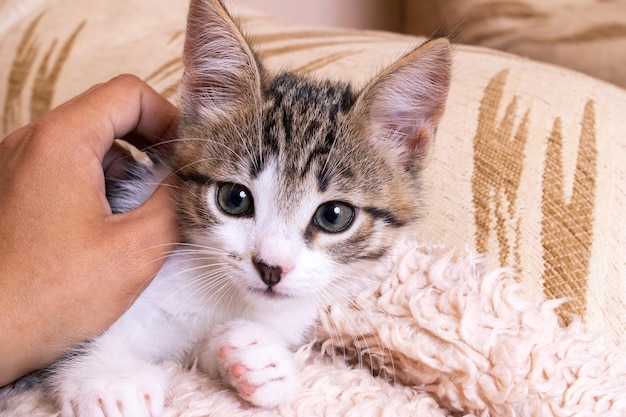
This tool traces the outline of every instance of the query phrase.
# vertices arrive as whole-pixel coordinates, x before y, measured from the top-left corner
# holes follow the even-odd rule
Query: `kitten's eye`
[[[220,208],[226,213],[233,216],[250,216],[253,212],[254,207],[251,193],[247,188],[239,184],[229,183],[223,183],[219,185],[217,192],[217,202]]]
[[[338,233],[347,229],[352,223],[354,216],[354,208],[344,202],[332,201],[323,204],[319,206],[314,215],[313,219],[313,223],[325,231],[331,233]]]

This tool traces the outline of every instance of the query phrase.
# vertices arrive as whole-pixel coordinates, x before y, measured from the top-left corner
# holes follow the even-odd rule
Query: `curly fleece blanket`
[[[330,306],[323,311],[313,342],[296,350],[295,357],[300,367],[300,391],[296,397],[275,409],[258,409],[247,404],[219,382],[210,380],[194,369],[182,369],[178,364],[168,364],[174,383],[167,400],[166,416],[389,416],[626,416],[626,362],[620,351],[600,352],[593,347],[593,338],[576,319],[567,328],[560,327],[554,309],[564,301],[526,299],[515,275],[510,270],[489,268],[484,258],[473,254],[457,254],[443,249],[408,244],[399,249],[381,279],[370,281],[365,290],[352,300]],[[58,411],[46,399],[36,383],[26,379],[0,391],[0,414],[15,416],[56,416]]]

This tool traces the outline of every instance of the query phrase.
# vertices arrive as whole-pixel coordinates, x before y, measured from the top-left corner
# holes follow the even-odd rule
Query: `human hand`
[[[58,359],[69,348],[99,334],[124,313],[156,274],[178,238],[178,227],[167,185],[161,185],[146,203],[127,213],[113,214],[105,197],[103,163],[115,138],[124,138],[141,148],[174,138],[177,121],[177,109],[136,77],[124,75],[96,86],[52,111],[41,119],[14,132],[0,143],[0,386]]]

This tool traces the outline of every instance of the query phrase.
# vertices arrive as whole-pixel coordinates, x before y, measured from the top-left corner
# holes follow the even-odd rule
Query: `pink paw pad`
[[[227,346],[222,346],[219,351],[219,358],[223,360],[226,360],[235,349],[234,347],[226,345]]]
[[[234,377],[238,379],[242,377],[245,373],[249,371],[250,370],[246,367],[238,363],[231,366],[231,373]]]
[[[250,383],[245,379],[244,375],[250,371],[250,369],[240,363],[236,363],[229,367],[231,376],[237,380],[236,384],[238,391],[244,396],[249,396],[253,395],[256,391],[258,387],[257,385]],[[220,348],[219,353],[219,358],[224,361],[228,361],[228,359],[231,355],[237,348],[227,345]]]

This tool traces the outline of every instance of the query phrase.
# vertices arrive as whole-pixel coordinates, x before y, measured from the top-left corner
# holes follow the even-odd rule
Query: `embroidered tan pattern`
[[[588,101],[584,111],[572,196],[568,203],[564,182],[562,123],[560,117],[554,120],[552,132],[548,138],[545,165],[542,181],[543,190],[541,205],[542,216],[541,233],[544,269],[542,278],[544,291],[549,298],[569,297],[573,300],[560,309],[562,320],[567,323],[570,312],[584,317],[593,237],[593,224],[597,151],[595,144],[595,114],[593,101]],[[514,96],[507,106],[502,120],[498,122],[496,114],[501,102],[508,71],[503,70],[492,78],[486,88],[480,105],[477,132],[474,138],[474,171],[472,179],[472,188],[476,227],[476,247],[479,252],[486,253],[493,251],[491,244],[495,239],[500,264],[523,268],[520,257],[521,217],[517,202],[528,137],[529,111],[525,113],[515,129],[515,116],[518,112],[518,99]]]
[[[176,80],[158,92],[168,99],[173,99],[175,96],[179,85],[178,74],[182,73],[184,65],[183,62],[182,57],[177,57],[164,63],[144,79],[149,84],[153,84],[160,81],[162,82],[173,76]]]
[[[499,123],[497,117],[507,76],[509,70],[503,70],[494,77],[487,86],[480,104],[477,133],[474,139],[474,170],[472,178],[472,189],[475,220],[477,229],[476,244],[478,252],[485,253],[489,252],[489,243],[494,233],[498,244],[499,260],[502,265],[522,265],[519,256],[520,220],[516,206],[517,194],[521,180],[528,130],[528,111],[524,114],[519,125],[515,130],[515,116],[518,112],[517,98],[513,98],[506,108],[504,118]]]
[[[18,128],[27,120],[34,120],[40,117],[50,110],[54,92],[59,75],[77,37],[85,25],[86,21],[81,22],[68,38],[61,46],[55,58],[53,57],[57,49],[58,40],[52,41],[38,66],[35,65],[41,47],[35,40],[36,27],[43,16],[42,13],[29,25],[20,42],[17,55],[12,64],[10,73],[7,83],[7,95],[5,99],[5,105],[3,110],[1,132],[3,136]],[[26,118],[22,113],[23,100],[27,100],[30,113]],[[35,72],[33,84],[29,91],[26,87],[33,70]],[[30,97],[25,98],[23,94],[30,91]]]
[[[307,63],[299,67],[294,69],[294,71],[302,74],[306,74],[316,70],[327,66],[346,57],[351,55],[355,55],[361,52],[363,50],[357,50],[353,51],[342,51],[335,53],[326,55],[320,58]]]
[[[6,92],[5,103],[2,114],[2,124],[0,133],[3,137],[20,126],[22,121],[27,119],[22,114],[22,106],[21,95],[25,88],[26,83],[30,69],[37,55],[37,49],[34,44],[34,39],[35,28],[43,16],[41,13],[37,18],[35,18],[25,31],[17,49],[17,54],[13,61],[9,75],[6,84]]]
[[[350,44],[362,44],[367,42],[367,39],[355,39],[347,40],[344,38],[340,38],[335,40],[326,42],[320,42],[301,44],[292,44],[269,48],[261,48],[262,55],[267,58],[288,53],[293,53],[308,50],[322,49],[323,48],[337,46],[342,46]]]
[[[30,101],[31,119],[36,119],[42,116],[50,110],[54,92],[60,72],[71,51],[73,44],[86,23],[84,20],[72,33],[68,39],[62,44],[55,60],[53,62],[51,57],[55,51],[58,40],[54,40],[45,55],[37,70],[36,76],[33,89],[33,94]]]
[[[583,317],[586,310],[585,302],[588,285],[589,267],[593,238],[593,222],[597,167],[597,159],[594,102],[590,100],[586,103],[581,124],[581,131],[577,157],[573,188],[569,202],[566,195],[570,194],[565,189],[563,177],[563,142],[561,120],[557,118],[554,123],[552,133],[549,138],[543,179],[542,218],[542,236],[544,268],[544,291],[549,298],[572,297],[572,301],[564,306],[565,310],[572,312]],[[567,315],[561,315],[565,322],[569,321]]]

